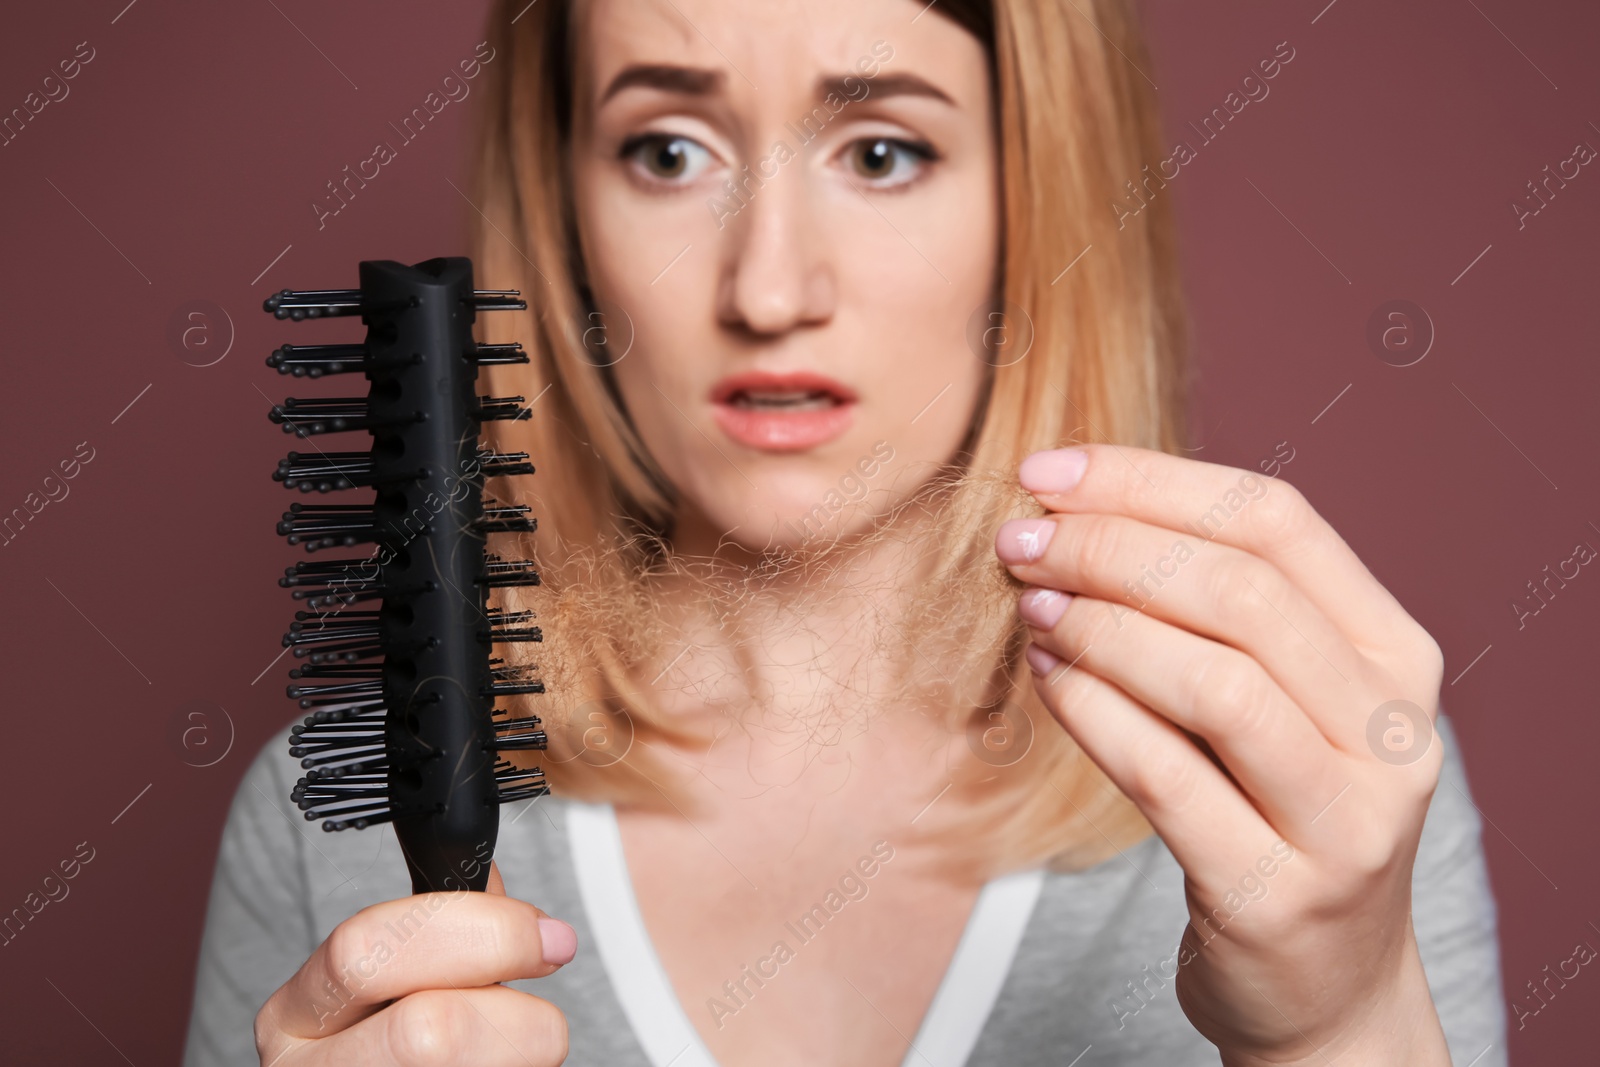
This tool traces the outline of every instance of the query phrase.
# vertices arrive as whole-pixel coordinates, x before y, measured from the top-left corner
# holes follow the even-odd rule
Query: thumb
[[[487,893],[503,897],[507,895],[502,877],[496,862],[491,861],[490,870],[486,888]]]

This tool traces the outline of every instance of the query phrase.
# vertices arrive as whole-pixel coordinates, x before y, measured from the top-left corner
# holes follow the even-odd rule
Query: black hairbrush
[[[371,434],[371,451],[296,451],[281,461],[273,479],[305,494],[370,488],[372,503],[292,504],[277,529],[308,552],[376,544],[369,558],[305,561],[288,568],[280,582],[311,610],[299,611],[283,643],[304,664],[292,670],[288,694],[311,712],[290,738],[304,771],[291,796],[308,818],[333,831],[392,822],[417,892],[485,888],[498,829],[498,804],[548,793],[542,770],[516,767],[502,753],[546,747],[538,716],[521,717],[496,706],[496,698],[544,692],[531,667],[512,667],[492,655],[493,644],[541,640],[531,613],[488,609],[489,588],[539,584],[532,562],[486,554],[487,533],[535,529],[527,507],[484,504],[485,477],[534,473],[526,453],[501,454],[479,446],[481,421],[531,417],[522,397],[477,396],[478,366],[529,362],[520,345],[478,345],[471,334],[477,311],[526,308],[515,291],[476,291],[468,258],[437,258],[410,266],[394,261],[362,261],[359,290],[280,291],[264,304],[280,320],[359,315],[367,328],[364,344],[283,345],[266,360],[282,374],[305,377],[361,372],[369,383],[367,395],[286,399],[269,417],[300,439],[357,430]]]

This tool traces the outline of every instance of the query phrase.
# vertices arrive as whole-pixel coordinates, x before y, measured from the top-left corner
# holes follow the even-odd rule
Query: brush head
[[[359,290],[280,291],[264,307],[282,320],[359,315],[368,330],[363,344],[283,346],[266,359],[278,372],[302,377],[362,373],[369,385],[365,396],[288,398],[269,412],[269,419],[314,447],[288,453],[272,477],[299,493],[370,490],[371,503],[291,504],[277,530],[308,552],[373,545],[367,557],[299,562],[279,581],[311,610],[298,612],[283,643],[299,661],[287,693],[311,713],[292,731],[291,750],[306,770],[290,797],[329,832],[392,822],[418,892],[485,887],[497,833],[499,803],[547,794],[543,771],[514,764],[502,754],[546,747],[538,716],[518,716],[496,702],[544,691],[533,666],[510,664],[492,654],[495,645],[542,640],[532,612],[489,608],[489,589],[539,583],[532,563],[486,553],[487,535],[536,529],[526,506],[484,502],[485,479],[534,473],[525,453],[495,453],[478,442],[483,420],[529,418],[523,398],[478,396],[475,382],[480,365],[528,362],[519,345],[476,345],[471,330],[477,311],[526,307],[513,291],[475,291],[470,260],[444,257],[409,266],[391,261],[362,261]],[[370,434],[369,452],[323,451],[313,441],[326,433]]]

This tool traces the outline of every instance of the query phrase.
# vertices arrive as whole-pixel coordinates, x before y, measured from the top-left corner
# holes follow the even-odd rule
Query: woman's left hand
[[[1039,693],[1052,714],[1149,820],[1184,870],[1190,920],[1179,950],[1178,999],[1188,1018],[1231,1064],[1450,1064],[1446,1044],[1428,990],[1410,920],[1412,868],[1425,813],[1443,760],[1439,745],[1431,742],[1443,667],[1440,649],[1293,486],[1255,473],[1136,448],[1097,444],[1033,454],[1021,465],[1020,480],[1053,514],[1003,524],[995,550],[1014,576],[1030,585],[1018,604],[1033,639],[1027,653]]]

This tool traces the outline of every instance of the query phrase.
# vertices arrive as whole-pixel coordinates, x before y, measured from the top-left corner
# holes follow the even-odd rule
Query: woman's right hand
[[[498,868],[492,866],[487,892],[426,893],[369,906],[338,925],[291,978],[270,997],[255,1019],[255,1039],[262,1067],[399,1065],[405,1067],[558,1065],[568,1053],[566,1017],[550,1002],[496,983],[547,976],[574,957],[577,937],[571,927],[530,904],[506,896]]]

